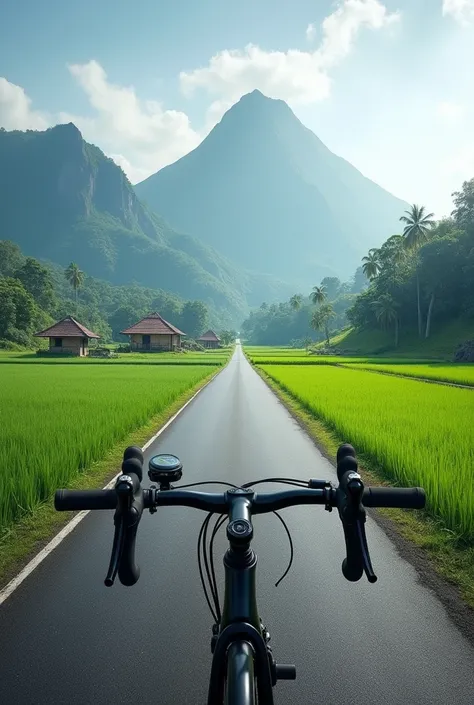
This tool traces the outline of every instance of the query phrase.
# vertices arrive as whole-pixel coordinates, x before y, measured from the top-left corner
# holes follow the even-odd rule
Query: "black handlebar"
[[[337,507],[343,527],[346,546],[346,555],[341,570],[348,581],[359,581],[364,571],[370,583],[377,580],[372,568],[365,532],[366,507],[395,507],[417,509],[424,508],[426,500],[424,490],[420,488],[365,488],[360,476],[353,446],[345,444],[339,448],[337,456],[337,475],[340,483],[337,489],[328,482],[309,479],[307,487],[296,487],[278,492],[258,494],[248,487],[233,489],[218,493],[208,493],[177,488],[165,489],[141,489],[143,458],[141,448],[131,447],[126,449],[122,466],[122,474],[117,478],[114,490],[56,490],[54,504],[57,511],[108,509],[115,509],[114,519],[115,531],[111,560],[105,582],[107,586],[113,585],[117,573],[122,584],[128,586],[135,584],[139,577],[139,569],[135,562],[135,549],[137,529],[144,509],[154,512],[160,506],[190,506],[210,513],[228,514],[235,500],[247,500],[251,515],[273,512],[286,507],[299,505],[324,504],[328,512]]]

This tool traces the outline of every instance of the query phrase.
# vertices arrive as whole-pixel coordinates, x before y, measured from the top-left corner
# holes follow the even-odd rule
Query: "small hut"
[[[147,352],[173,351],[181,348],[181,338],[186,334],[168,322],[155,312],[150,314],[135,324],[120,332],[124,335],[130,335],[131,351]]]
[[[49,338],[49,352],[56,354],[65,354],[81,356],[87,356],[89,351],[88,344],[90,339],[98,339],[101,337],[94,333],[70,316],[68,316],[45,330],[35,333],[35,337]]]
[[[216,349],[220,347],[220,339],[213,330],[209,330],[200,337],[196,341],[204,347],[210,349]]]

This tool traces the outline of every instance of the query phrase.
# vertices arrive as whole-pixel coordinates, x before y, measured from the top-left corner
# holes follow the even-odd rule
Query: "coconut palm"
[[[324,286],[314,286],[312,291],[310,295],[311,300],[313,304],[319,305],[323,304],[326,300],[327,296],[326,289]]]
[[[303,301],[303,296],[300,294],[294,294],[290,299],[290,306],[292,310],[296,311],[300,309]]]
[[[381,269],[379,249],[373,248],[369,251],[368,255],[362,258],[363,266],[362,265],[363,272],[367,278],[371,281],[376,278]]]
[[[83,271],[81,271],[76,263],[71,262],[65,271],[65,277],[74,289],[75,294],[76,310],[77,308],[78,289],[83,285],[85,276]]]
[[[328,347],[330,346],[329,327],[329,323],[336,315],[331,304],[329,303],[323,303],[312,315],[310,323],[311,327],[315,330],[324,330]]]
[[[433,213],[426,214],[424,206],[420,206],[413,204],[409,210],[405,211],[405,215],[400,216],[400,221],[405,223],[403,234],[405,247],[408,251],[415,252],[429,239],[429,234],[435,224]],[[417,301],[418,329],[419,337],[422,338],[422,322],[420,298],[420,289],[418,269],[417,268],[416,275]]]
[[[372,303],[376,318],[383,328],[388,328],[393,322],[395,327],[395,346],[398,347],[399,333],[399,319],[397,310],[398,305],[389,294],[382,294],[377,300]]]

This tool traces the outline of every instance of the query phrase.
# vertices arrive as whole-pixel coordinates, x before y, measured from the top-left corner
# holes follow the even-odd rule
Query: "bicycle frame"
[[[268,638],[259,616],[256,597],[256,573],[257,557],[250,545],[253,534],[251,522],[251,501],[240,488],[229,492],[232,497],[229,509],[229,521],[227,528],[229,547],[224,557],[225,585],[223,612],[211,645],[213,656],[208,697],[208,705],[214,705],[225,702],[229,705],[253,705],[255,686],[258,693],[258,700],[261,705],[273,705],[273,686],[270,665],[271,654],[267,645]],[[226,677],[232,679],[228,690],[230,697],[224,702]],[[228,659],[238,659],[238,669],[229,668]]]

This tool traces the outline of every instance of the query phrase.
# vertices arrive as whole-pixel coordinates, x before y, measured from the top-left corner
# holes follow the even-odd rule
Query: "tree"
[[[368,284],[368,279],[364,271],[362,266],[357,268],[351,283],[349,293],[358,294],[366,288]]]
[[[78,289],[82,287],[84,280],[85,276],[83,271],[81,271],[76,263],[71,262],[67,269],[65,271],[65,276],[68,282],[70,283],[74,290],[75,294],[76,309],[77,309]]]
[[[329,322],[335,317],[335,313],[330,303],[323,303],[313,314],[311,318],[311,327],[315,330],[324,330],[328,347],[330,346]]]
[[[124,340],[124,336],[119,335],[121,331],[129,327],[142,317],[144,315],[143,311],[138,311],[131,306],[124,305],[117,308],[108,318],[108,323],[112,330],[112,335],[114,340]]]
[[[219,335],[221,342],[222,346],[228,346],[235,342],[235,341],[237,337],[237,332],[234,330],[223,330]]]
[[[368,255],[362,258],[363,265],[362,268],[364,274],[367,278],[370,282],[371,281],[376,278],[381,268],[380,264],[379,253],[378,249],[373,248],[369,251]]]
[[[470,179],[472,180],[463,182],[461,191],[454,192],[452,195],[455,207],[452,213],[452,215],[457,225],[469,232],[473,230],[474,226],[474,179]]]
[[[457,239],[445,237],[431,241],[422,247],[419,254],[420,263],[419,267],[420,273],[420,278],[429,297],[429,302],[424,337],[428,338],[430,334],[435,301],[441,298],[441,304],[449,304],[449,298],[460,298],[461,293],[458,289],[460,274],[456,265],[457,261],[464,261]]]
[[[310,295],[310,298],[313,304],[317,305],[321,305],[325,302],[327,297],[326,294],[326,289],[322,286],[314,286],[312,291]]]
[[[185,303],[181,315],[181,328],[189,337],[194,338],[199,337],[207,326],[208,316],[208,312],[207,308],[203,302],[198,300],[199,301],[189,301]]]
[[[405,215],[400,216],[400,221],[405,223],[403,234],[406,249],[411,252],[416,253],[419,249],[429,238],[429,234],[435,224],[433,213],[425,214],[425,206],[420,206],[413,204],[409,210],[405,211]],[[422,321],[420,297],[420,286],[418,269],[417,267],[416,274],[417,304],[418,326],[419,337],[422,338]]]
[[[34,258],[28,257],[20,268],[14,273],[14,277],[22,282],[23,286],[33,297],[37,305],[44,310],[48,312],[52,311],[55,307],[56,301],[52,277],[49,271]]]
[[[19,269],[23,263],[24,258],[18,245],[8,240],[0,240],[0,276],[9,277],[13,275],[13,273]]]
[[[388,268],[395,268],[405,261],[407,253],[405,246],[405,241],[403,235],[393,235],[386,240],[386,241],[378,251],[378,255],[380,267],[381,270]]]
[[[341,292],[341,282],[338,277],[326,277],[322,280],[321,285],[325,290],[326,294],[326,298],[330,301],[334,301],[338,297]]]
[[[31,332],[31,327],[35,320],[36,308],[35,303],[30,293],[26,291],[23,285],[19,280],[9,277],[0,277],[0,337],[15,342],[22,344],[27,344],[29,336]]]
[[[395,346],[398,347],[399,335],[399,327],[398,306],[391,296],[388,294],[383,294],[375,301],[372,304],[377,321],[385,328],[389,327],[391,323],[394,323],[395,329]]]
[[[303,296],[300,294],[296,294],[291,297],[289,304],[292,309],[292,310],[296,311],[300,309],[303,301]]]

